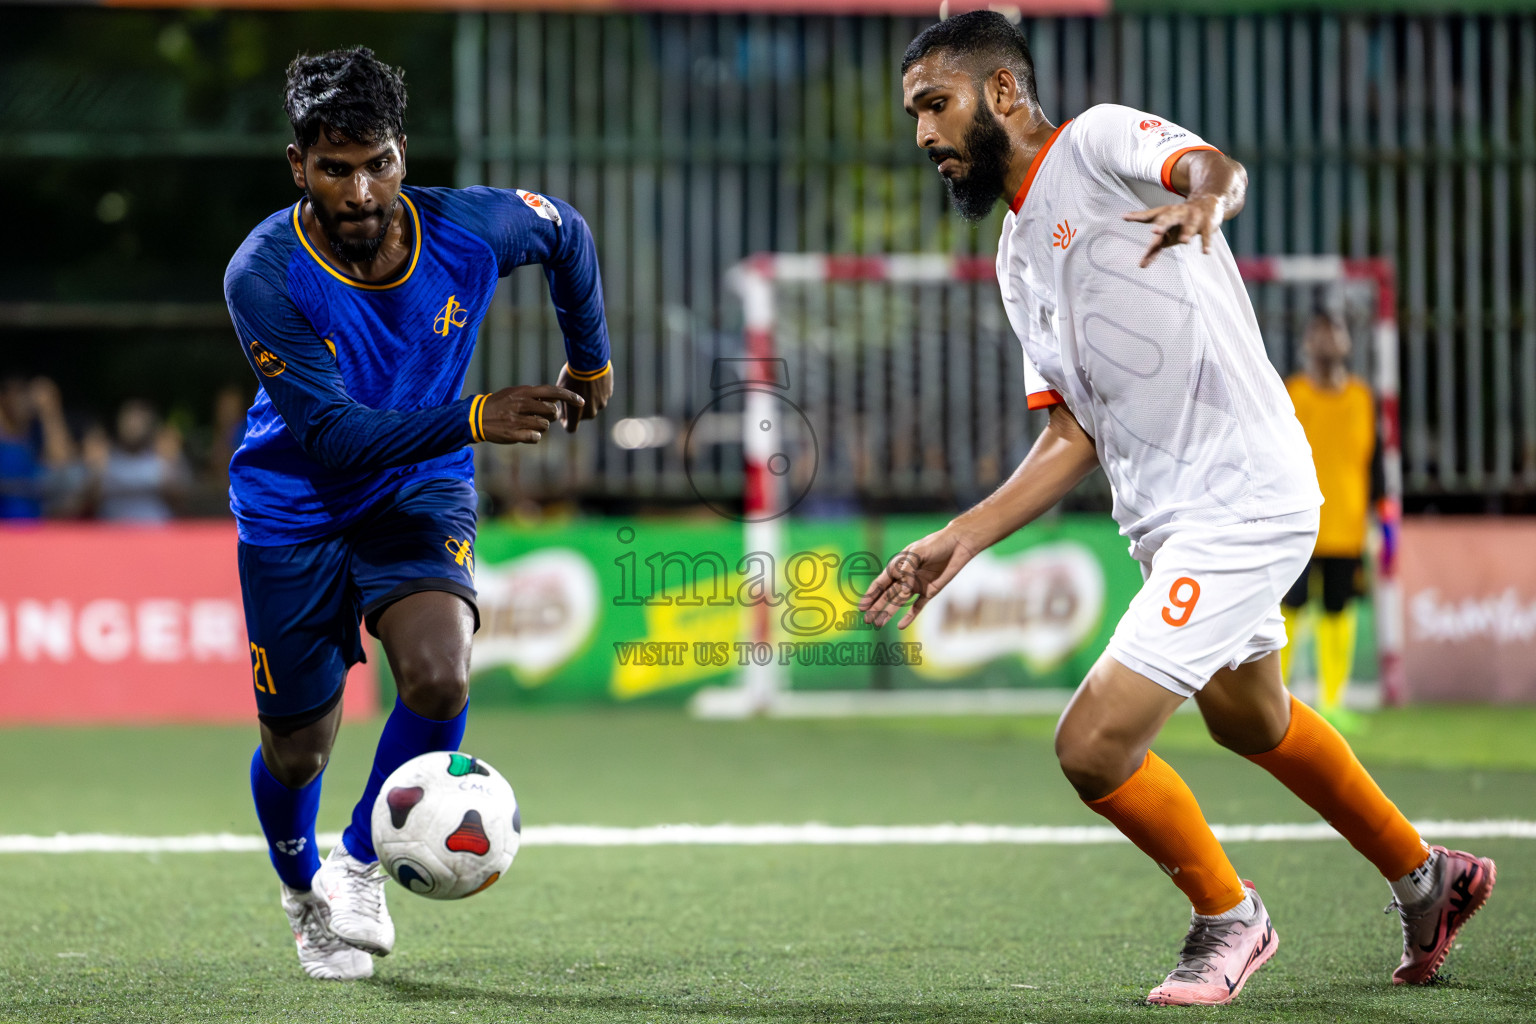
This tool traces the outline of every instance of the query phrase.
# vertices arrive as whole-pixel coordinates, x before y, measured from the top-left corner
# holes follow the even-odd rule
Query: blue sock
[[[369,781],[353,812],[351,822],[343,832],[343,842],[349,854],[365,862],[377,860],[372,841],[371,824],[374,805],[386,779],[395,769],[416,756],[438,750],[457,751],[464,735],[468,703],[454,718],[444,721],[428,719],[411,711],[398,697],[379,740]]]
[[[293,889],[310,890],[312,877],[321,864],[316,845],[315,826],[319,805],[323,772],[300,789],[292,789],[275,778],[265,764],[259,746],[253,756],[250,769],[251,788],[259,821],[269,846],[270,859],[282,881]]]

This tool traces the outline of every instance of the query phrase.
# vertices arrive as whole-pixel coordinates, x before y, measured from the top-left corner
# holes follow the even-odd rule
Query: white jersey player
[[[1427,845],[1359,764],[1338,732],[1283,688],[1276,653],[1286,642],[1278,603],[1312,553],[1321,501],[1308,443],[1279,377],[1267,359],[1247,294],[1219,227],[1243,206],[1247,181],[1242,166],[1159,115],[1102,104],[1055,128],[1038,105],[1029,50],[1020,32],[998,13],[974,11],[934,25],[915,38],[903,60],[904,107],[917,120],[917,142],[937,165],[959,213],[976,220],[1011,196],[998,251],[998,286],[1023,349],[1030,408],[1051,408],[1049,422],[1024,462],[993,495],[893,559],[862,599],[867,620],[881,626],[912,600],[899,624],[904,628],[972,557],[1044,513],[1095,467],[1102,466],[1114,492],[1114,514],[1147,580],[1059,722],[1055,745],[1063,771],[1085,801],[1149,855],[1190,899],[1194,917],[1177,967],[1147,999],[1178,1004],[1230,1002],[1279,942],[1259,895],[1231,866],[1184,781],[1149,749],[1154,736],[1183,699],[1194,697],[1216,741],[1266,768],[1339,830],[1390,882],[1404,925],[1404,953],[1393,982],[1421,984],[1433,979],[1457,930],[1486,899],[1495,879],[1492,861]]]
[[[1145,112],[1106,103],[1057,127],[1037,154],[1004,220],[997,261],[999,285],[1009,318],[1023,346],[1030,408],[1064,404],[1091,438],[1114,493],[1114,515],[1148,577],[1148,586],[1110,645],[1118,660],[1182,696],[1193,696],[1222,665],[1239,665],[1285,645],[1276,587],[1285,573],[1309,559],[1321,497],[1308,443],[1279,376],[1268,360],[1244,285],[1222,233],[1213,231],[1205,254],[1181,245],[1141,266],[1147,236],[1127,215],[1177,199],[1173,176],[1187,154],[1217,152],[1188,131]],[[1250,551],[1240,560],[1211,547],[1208,527],[1250,524],[1243,536]],[[1193,616],[1198,596],[1225,603],[1225,616]],[[1171,634],[1161,612],[1189,620]]]

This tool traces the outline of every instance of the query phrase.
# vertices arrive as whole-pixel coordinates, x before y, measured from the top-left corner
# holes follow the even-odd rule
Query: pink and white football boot
[[[1398,910],[1402,922],[1404,949],[1400,965],[1393,973],[1393,984],[1425,985],[1433,981],[1461,928],[1485,903],[1496,882],[1496,868],[1493,860],[1432,845],[1431,850],[1436,874],[1432,892],[1425,900],[1406,906],[1395,898],[1386,910]]]
[[[1148,1003],[1166,1005],[1219,1005],[1229,1003],[1241,992],[1249,977],[1272,957],[1278,946],[1278,938],[1263,903],[1251,882],[1244,880],[1243,884],[1253,902],[1253,913],[1245,919],[1213,920],[1194,915],[1178,964],[1161,985],[1153,989],[1147,997]]]

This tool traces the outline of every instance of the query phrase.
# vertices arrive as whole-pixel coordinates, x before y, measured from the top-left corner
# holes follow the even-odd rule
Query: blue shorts
[[[361,620],[376,637],[378,618],[393,602],[419,591],[446,591],[464,599],[480,622],[473,581],[473,545],[476,535],[476,492],[468,482],[445,477],[411,481],[338,534],[299,544],[267,547],[240,543],[238,557],[258,716],[279,730],[299,728],[323,718],[340,699],[348,668],[366,659],[358,627]]]

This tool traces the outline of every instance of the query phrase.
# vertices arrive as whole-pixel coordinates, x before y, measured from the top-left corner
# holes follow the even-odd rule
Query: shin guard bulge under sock
[[[344,832],[343,842],[349,854],[365,862],[376,860],[371,831],[373,807],[387,777],[398,767],[419,755],[438,750],[458,751],[465,731],[468,704],[453,718],[446,720],[428,719],[412,711],[398,697],[379,740],[369,780]]]
[[[1366,772],[1342,736],[1318,713],[1292,696],[1290,725],[1280,744],[1268,752],[1248,756],[1309,805],[1389,880],[1401,878],[1424,862],[1429,850],[1415,829]]]
[[[250,782],[258,819],[267,842],[272,863],[282,881],[293,889],[308,890],[311,886],[311,879],[321,863],[316,849],[315,826],[319,804],[323,772],[304,786],[296,789],[284,785],[267,769],[259,746],[253,754],[250,766]]]
[[[1219,915],[1240,904],[1246,895],[1243,884],[1207,823],[1191,790],[1168,764],[1149,751],[1140,767],[1109,796],[1086,802],[1089,807],[1112,822],[1133,844],[1154,860],[1191,902],[1198,915]]]

